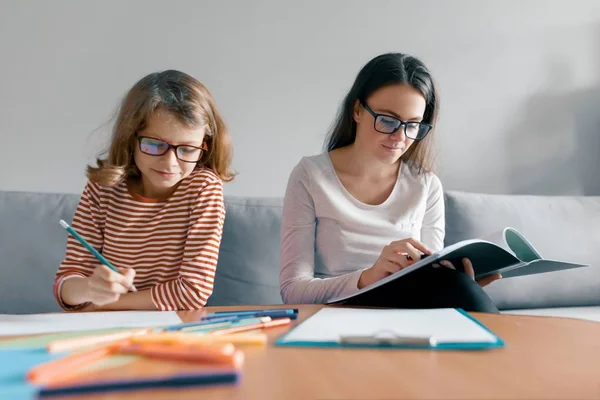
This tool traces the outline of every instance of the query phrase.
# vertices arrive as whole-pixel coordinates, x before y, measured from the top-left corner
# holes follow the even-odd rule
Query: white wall
[[[290,171],[302,156],[319,152],[339,104],[362,65],[379,53],[391,51],[409,52],[425,60],[435,75],[441,89],[442,111],[438,127],[439,173],[447,189],[503,193],[600,194],[600,162],[596,156],[600,151],[600,1],[348,1],[163,1],[0,0],[0,189],[79,193],[85,182],[84,167],[101,150],[110,127],[105,125],[125,91],[146,73],[169,68],[181,69],[203,81],[212,91],[232,131],[235,149],[234,166],[240,175],[226,187],[226,195],[281,196]]]

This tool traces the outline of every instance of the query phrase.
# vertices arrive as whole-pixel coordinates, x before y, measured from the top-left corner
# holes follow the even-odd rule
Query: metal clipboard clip
[[[398,335],[394,332],[390,331],[381,331],[383,332],[378,332],[372,335],[351,335],[341,336],[339,341],[341,344],[362,345],[389,346],[401,345],[418,346],[426,346],[435,347],[439,343],[435,337],[421,336],[412,336]]]

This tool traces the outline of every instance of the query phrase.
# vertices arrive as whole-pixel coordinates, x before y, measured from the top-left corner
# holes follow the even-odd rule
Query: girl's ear
[[[353,118],[356,123],[360,122],[359,121],[361,108],[359,100],[356,100],[356,101],[353,108]]]

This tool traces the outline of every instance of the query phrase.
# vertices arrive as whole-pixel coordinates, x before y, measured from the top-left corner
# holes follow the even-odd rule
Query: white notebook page
[[[176,312],[144,311],[115,311],[109,312],[55,313],[18,315],[6,314],[0,315],[0,336],[13,335],[20,335],[90,330],[120,328],[135,328],[168,326],[181,323],[181,319],[177,316]]]
[[[300,324],[284,338],[283,342],[339,342],[342,336],[389,336],[434,337],[438,343],[494,343],[498,340],[494,335],[469,318],[454,309],[437,309],[417,310],[394,309],[323,308]]]

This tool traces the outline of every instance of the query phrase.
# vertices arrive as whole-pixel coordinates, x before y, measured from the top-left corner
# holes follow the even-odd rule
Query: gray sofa
[[[502,311],[546,314],[559,314],[600,320],[600,269],[594,267],[600,256],[600,197],[558,197],[493,195],[457,192],[446,192],[447,245],[468,238],[480,237],[507,226],[519,229],[536,247],[546,257],[591,264],[593,267],[527,277],[503,279],[485,288]],[[51,294],[54,274],[64,255],[66,233],[57,222],[62,218],[70,222],[78,200],[78,195],[0,191],[0,313],[40,313],[60,310]],[[226,197],[227,212],[214,292],[209,301],[208,305],[252,305],[281,303],[278,280],[279,262],[279,238],[282,200],[278,198],[256,198]]]

